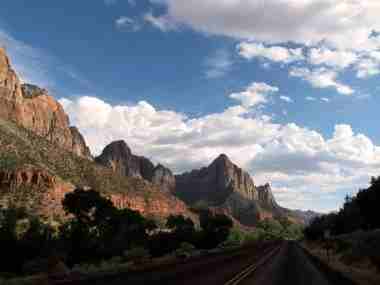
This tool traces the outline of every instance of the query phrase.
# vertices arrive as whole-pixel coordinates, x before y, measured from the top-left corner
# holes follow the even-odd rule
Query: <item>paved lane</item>
[[[303,249],[293,242],[288,242],[283,246],[278,254],[269,262],[264,266],[260,267],[246,279],[239,283],[239,285],[251,285],[255,284],[272,285],[282,285],[286,284],[299,285],[352,285],[353,283],[339,275],[340,274],[333,273],[317,263],[316,263],[307,255]]]

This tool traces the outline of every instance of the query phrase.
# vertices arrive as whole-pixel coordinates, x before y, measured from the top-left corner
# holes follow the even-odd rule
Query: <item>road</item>
[[[166,266],[143,272],[127,273],[118,275],[99,278],[93,278],[90,280],[65,283],[60,283],[66,285],[118,285],[131,284],[138,285],[143,284],[188,285],[192,284],[201,285],[205,284],[210,285],[216,284],[225,285],[247,285],[251,284],[270,285],[284,285],[288,284],[297,285],[355,285],[337,273],[333,271],[313,258],[294,242],[278,243],[264,244],[259,246],[246,248],[229,254],[222,254],[190,260],[181,264]]]
[[[259,284],[272,285],[281,285],[285,284],[300,285],[352,285],[353,283],[332,270],[316,261],[306,253],[303,249],[293,242],[289,242],[284,245],[274,257],[263,266],[259,266],[256,271],[237,284],[242,285]]]

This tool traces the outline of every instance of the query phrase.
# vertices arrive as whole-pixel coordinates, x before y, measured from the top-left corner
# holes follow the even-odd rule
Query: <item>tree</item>
[[[226,240],[230,233],[230,231],[233,226],[233,222],[228,216],[221,214],[213,214],[210,210],[205,210],[200,213],[200,224],[203,231],[202,245],[207,248],[211,248],[215,247]]]
[[[148,232],[156,227],[155,223],[151,220],[145,219],[138,211],[134,211],[130,209],[117,209],[110,200],[101,196],[98,192],[91,190],[76,189],[75,191],[66,195],[63,204],[65,211],[69,214],[73,215],[73,218],[61,227],[61,232],[62,238],[66,243],[66,247],[69,248],[72,263],[121,255],[124,251],[137,246],[146,246],[148,238]]]
[[[195,231],[194,224],[194,223],[190,218],[186,218],[182,215],[170,215],[167,219],[167,221],[166,226],[170,229],[174,230],[174,232],[180,235],[184,235],[191,234]]]

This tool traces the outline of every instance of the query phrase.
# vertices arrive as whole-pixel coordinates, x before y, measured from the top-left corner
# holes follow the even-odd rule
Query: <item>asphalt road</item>
[[[340,274],[333,271],[326,266],[320,263],[308,254],[294,242],[287,242],[274,257],[263,266],[260,267],[240,283],[237,284],[242,285],[261,284],[270,285],[282,285],[286,284],[299,285],[352,285],[353,283],[342,276]]]
[[[80,285],[121,285],[128,284],[138,285],[142,284],[147,285],[153,284],[176,285],[204,285],[247,285],[251,284],[270,285],[354,285],[353,283],[321,263],[306,252],[294,242],[285,242],[281,243],[263,244],[255,247],[251,247],[227,254],[222,254],[194,259],[179,264],[161,267],[150,271],[129,273],[101,278],[92,278],[91,280],[63,283],[69,285],[73,284]],[[252,272],[247,269],[254,269]],[[245,278],[236,278],[240,276]]]

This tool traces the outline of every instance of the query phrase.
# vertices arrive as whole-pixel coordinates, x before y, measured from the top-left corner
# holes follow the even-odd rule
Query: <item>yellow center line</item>
[[[237,285],[247,277],[257,270],[258,267],[264,264],[281,249],[282,246],[281,245],[277,247],[266,256],[257,263],[253,264],[249,266],[244,270],[238,274],[232,279],[224,284],[225,285]]]

